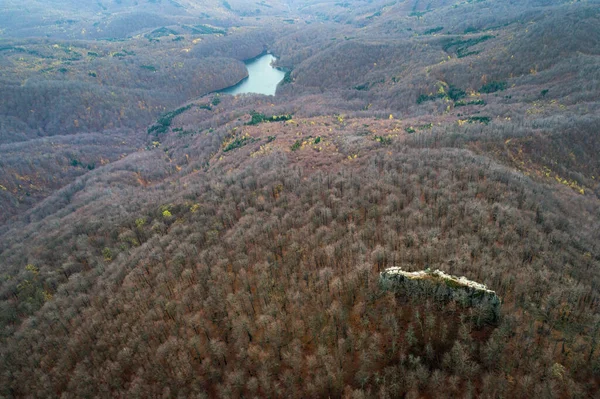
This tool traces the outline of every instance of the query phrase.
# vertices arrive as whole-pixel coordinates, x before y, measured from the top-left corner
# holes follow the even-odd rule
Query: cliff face
[[[382,288],[399,292],[415,298],[432,298],[437,301],[445,303],[453,301],[465,308],[477,308],[479,320],[484,323],[495,323],[499,320],[501,301],[494,291],[489,290],[485,285],[471,281],[463,277],[457,277],[446,274],[440,270],[430,271],[407,272],[398,267],[391,267],[380,274],[380,283]]]

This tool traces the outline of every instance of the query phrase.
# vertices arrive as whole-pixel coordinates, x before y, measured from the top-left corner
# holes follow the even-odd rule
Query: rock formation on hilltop
[[[424,271],[410,272],[403,271],[400,267],[393,267],[387,269],[380,274],[380,283],[384,289],[390,289],[404,293],[411,297],[423,298],[427,297],[432,298],[439,302],[455,302],[464,308],[475,308],[480,310],[479,315],[480,322],[493,323],[499,321],[501,301],[494,291],[489,290],[485,285],[460,277],[449,275],[439,270],[432,271],[428,269]]]

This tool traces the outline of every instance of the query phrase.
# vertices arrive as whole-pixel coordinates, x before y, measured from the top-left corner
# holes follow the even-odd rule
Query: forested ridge
[[[332,3],[319,1],[207,2],[201,10],[194,1],[122,1],[87,5],[61,29],[25,22],[0,42],[0,91],[7,93],[0,110],[0,397],[16,397],[223,397],[464,398],[596,397],[600,391],[600,151],[599,127],[600,9],[598,1],[353,1]],[[408,271],[439,270],[484,284],[501,298],[500,319],[488,323],[478,309],[383,289],[378,274],[390,266]],[[246,76],[242,61],[269,50],[288,73],[274,96],[215,94]],[[51,10],[33,13],[66,13],[71,2],[59,0]],[[19,10],[10,2],[0,12],[0,19]],[[95,36],[83,35],[92,20],[97,24]],[[122,18],[129,31],[115,28]]]

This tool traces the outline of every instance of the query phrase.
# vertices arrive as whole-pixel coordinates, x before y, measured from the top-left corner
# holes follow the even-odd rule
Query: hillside
[[[83,139],[78,136],[103,134],[108,142],[126,137],[141,144],[145,139],[145,129],[155,118],[189,100],[231,86],[248,75],[242,61],[260,55],[273,39],[277,27],[244,26],[219,27],[205,23],[202,18],[195,16],[168,26],[148,25],[134,36],[117,39],[93,40],[84,35],[71,39],[60,35],[41,38],[22,38],[19,30],[5,28],[11,35],[0,39],[0,96],[5,100],[0,103],[0,153],[9,152],[15,156],[3,158],[0,173],[0,183],[5,189],[0,195],[0,225],[21,211],[28,209],[81,174],[76,163],[74,168],[61,166],[60,178],[44,176],[36,177],[37,172],[58,170],[54,160],[68,158],[67,163],[76,159],[75,155],[64,155],[64,149],[46,145],[48,136],[56,137],[67,146],[77,147]],[[43,160],[35,167],[25,161],[27,153],[15,154],[15,148],[27,150],[29,145],[44,148],[50,162]],[[104,147],[99,154],[86,156],[95,159],[114,160],[144,146],[133,148]],[[62,1],[43,15],[47,22],[54,11],[69,9],[69,5]],[[13,6],[9,4],[0,10],[0,21]],[[31,26],[34,22],[29,14],[24,20]],[[18,142],[27,142],[27,146],[11,146]],[[4,21],[21,20],[13,16]],[[129,22],[125,25],[129,27],[137,25]],[[47,32],[47,26],[37,27]],[[109,16],[116,19],[116,11]],[[46,10],[40,6],[36,12]]]
[[[600,142],[600,8],[597,1],[438,1],[424,2],[347,1],[214,2],[201,11],[196,2],[149,2],[145,10],[174,20],[143,27],[122,42],[80,38],[29,38],[31,25],[6,40],[0,90],[11,95],[0,106],[0,354],[0,397],[226,397],[436,398],[441,397],[596,397],[600,391]],[[480,308],[382,287],[379,274],[392,266],[410,272],[437,270],[484,284],[501,300],[499,316],[489,321]],[[246,73],[241,61],[266,51],[272,51],[289,73],[275,96],[214,94],[215,90],[237,82]],[[108,2],[103,18],[91,4],[76,12],[74,25],[113,19],[137,9],[133,2]],[[179,31],[188,17],[225,31],[205,34]]]
[[[88,40],[101,39],[126,39],[156,28],[169,25],[191,28],[196,24],[210,24],[219,27],[229,27],[235,25],[247,25],[246,19],[280,16],[287,8],[283,1],[273,0],[251,3],[240,0],[205,0],[201,3],[191,0],[105,0],[94,2],[81,2],[73,0],[28,0],[22,1],[6,0],[0,12],[0,19],[4,22],[5,34],[16,37],[45,37],[55,39]]]

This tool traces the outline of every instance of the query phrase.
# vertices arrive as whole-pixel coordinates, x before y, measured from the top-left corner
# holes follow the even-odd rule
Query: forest
[[[280,398],[594,398],[600,388],[600,2],[549,0],[320,1],[268,0],[253,3],[237,0],[198,2],[192,0],[104,1],[77,6],[72,0],[7,0],[0,8],[0,282],[0,398]],[[436,270],[483,284],[501,301],[493,319],[486,319],[476,306],[388,287],[380,280],[389,267],[412,272]],[[248,75],[243,62],[266,52],[276,55],[276,66],[288,71],[275,96],[218,93]]]

